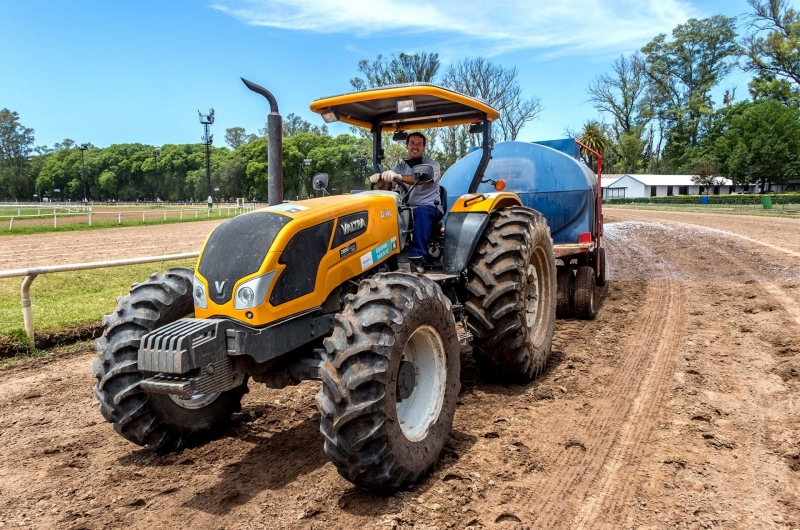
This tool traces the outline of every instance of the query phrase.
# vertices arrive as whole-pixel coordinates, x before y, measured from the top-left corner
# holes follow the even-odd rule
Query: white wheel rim
[[[536,268],[533,264],[529,264],[527,272],[527,284],[525,292],[525,304],[527,328],[532,329],[536,323],[539,310],[539,299],[540,295],[539,288],[539,280]]]
[[[443,342],[437,330],[429,325],[422,325],[416,329],[407,342],[403,352],[403,360],[413,363],[415,371],[415,386],[409,397],[397,403],[397,415],[400,427],[405,437],[414,443],[425,439],[430,428],[438,419],[443,403],[446,385],[446,355]]]
[[[170,394],[171,399],[177,404],[183,408],[192,410],[204,408],[216,400],[221,394],[220,392],[211,392],[213,393],[195,395],[188,398],[181,398]]]

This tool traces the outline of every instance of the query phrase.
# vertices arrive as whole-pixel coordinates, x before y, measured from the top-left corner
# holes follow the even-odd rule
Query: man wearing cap
[[[432,182],[418,183],[414,188],[409,198],[409,204],[412,208],[414,221],[413,232],[413,239],[410,249],[410,257],[427,258],[427,247],[430,240],[433,225],[442,219],[444,214],[444,205],[438,203],[440,199],[439,181],[441,177],[441,170],[438,162],[423,156],[426,145],[426,137],[418,132],[413,132],[407,135],[406,144],[409,158],[400,162],[390,170],[374,174],[369,178],[372,183],[386,182],[389,186],[396,178],[400,178],[405,184],[414,185],[413,168],[420,164],[430,164],[434,170],[434,178]]]

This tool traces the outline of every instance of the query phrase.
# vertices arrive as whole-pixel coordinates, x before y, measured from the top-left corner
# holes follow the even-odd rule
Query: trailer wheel
[[[322,387],[315,398],[321,414],[321,431],[325,439],[324,450],[343,477],[359,487],[375,490],[394,490],[413,484],[435,464],[451,430],[460,384],[460,345],[450,302],[435,282],[423,276],[391,271],[363,281],[355,295],[351,295],[343,311],[336,315],[333,334],[323,342],[326,353],[321,371]]]
[[[602,247],[598,249],[597,259],[597,263],[599,268],[599,274],[596,281],[597,285],[601,287],[605,286],[607,282],[607,268],[605,248]]]
[[[468,279],[466,287],[469,293],[465,306],[468,317],[467,324],[474,337],[473,350],[476,357],[487,362],[497,370],[515,379],[529,380],[538,375],[545,366],[550,353],[556,317],[556,267],[549,227],[542,214],[529,208],[514,206],[493,211],[468,266]]]
[[[572,316],[572,304],[573,296],[574,276],[573,269],[569,266],[557,266],[557,295],[556,316],[560,319],[568,318]]]
[[[138,350],[141,338],[149,332],[193,313],[192,281],[193,270],[173,267],[162,274],[153,274],[148,281],[134,285],[128,295],[119,299],[115,312],[103,318],[103,336],[96,340],[97,356],[91,365],[95,378],[94,393],[99,403],[101,413],[119,435],[138,445],[146,445],[156,452],[166,452],[179,449],[198,434],[216,430],[230,420],[231,415],[241,409],[240,401],[247,388],[247,380],[239,387],[224,392],[200,395],[185,399],[174,398],[168,395],[148,394],[140,387],[140,382],[145,376],[138,368]]]
[[[594,269],[589,266],[581,266],[577,270],[574,287],[574,309],[576,317],[580,319],[589,320],[594,319],[596,315],[596,301],[595,292],[596,288],[595,273]]]

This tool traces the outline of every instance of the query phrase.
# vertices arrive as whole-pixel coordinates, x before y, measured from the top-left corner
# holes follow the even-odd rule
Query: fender
[[[464,194],[456,200],[448,214],[445,227],[444,256],[444,269],[447,274],[458,274],[467,267],[469,261],[475,250],[477,243],[487,224],[491,212],[497,209],[512,206],[522,206],[521,201],[515,194],[509,193]]]

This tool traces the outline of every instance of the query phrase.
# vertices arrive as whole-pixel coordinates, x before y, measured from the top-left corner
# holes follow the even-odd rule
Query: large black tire
[[[596,281],[594,269],[590,266],[582,266],[577,269],[574,288],[574,309],[576,317],[580,319],[589,320],[594,319],[596,315]]]
[[[103,318],[104,335],[95,341],[98,354],[91,367],[95,378],[94,393],[100,404],[100,411],[104,418],[113,425],[116,432],[137,445],[146,445],[157,452],[166,452],[179,449],[200,433],[216,430],[230,420],[232,414],[241,410],[241,398],[247,391],[247,381],[237,388],[219,394],[217,398],[201,407],[203,400],[183,401],[183,407],[168,395],[148,394],[140,387],[140,382],[146,375],[138,370],[138,350],[141,338],[149,332],[193,313],[192,281],[193,270],[173,267],[162,274],[153,274],[147,282],[133,285],[128,296],[119,298],[115,312]]]
[[[557,294],[556,315],[558,319],[570,318],[572,315],[573,286],[574,282],[574,275],[573,270],[570,266],[566,265],[557,267]]]
[[[474,337],[473,350],[479,361],[486,361],[498,371],[514,379],[527,381],[539,374],[545,366],[550,353],[556,317],[556,267],[550,230],[544,217],[537,211],[523,207],[511,207],[497,210],[492,213],[469,264],[467,288],[469,296],[465,306],[468,316],[467,324]]]
[[[374,490],[394,490],[412,485],[433,466],[450,432],[460,387],[460,347],[450,302],[435,282],[423,276],[398,272],[377,275],[362,282],[356,295],[350,295],[343,311],[336,316],[333,334],[324,341],[326,356],[322,371],[322,387],[316,398],[321,415],[321,431],[325,439],[324,450],[342,476],[357,486]],[[410,354],[421,350],[419,344],[437,344],[429,352],[440,360],[433,368],[420,362],[413,365],[416,375],[412,377],[413,392],[399,405],[397,400],[402,391],[398,386],[402,359],[419,359]],[[424,412],[425,421],[410,422],[408,410]],[[402,368],[408,374],[408,365]],[[435,373],[439,379],[430,379]]]
[[[605,248],[602,247],[597,250],[597,262],[599,269],[599,275],[596,279],[596,284],[601,287],[605,286],[607,282],[607,270],[606,255]]]

